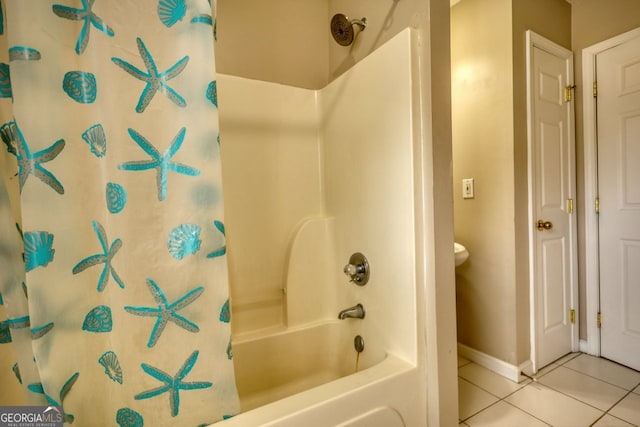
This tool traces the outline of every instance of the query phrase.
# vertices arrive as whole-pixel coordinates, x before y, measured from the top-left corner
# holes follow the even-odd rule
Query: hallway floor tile
[[[517,384],[475,363],[458,357],[460,419],[460,427],[488,426],[507,427],[523,426],[586,427],[617,427],[640,426],[640,373],[605,359],[573,352],[539,371],[535,381],[527,381]]]

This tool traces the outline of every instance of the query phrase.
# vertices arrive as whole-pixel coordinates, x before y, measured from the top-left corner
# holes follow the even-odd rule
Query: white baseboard
[[[532,373],[532,365],[530,360],[527,361],[519,366],[513,365],[460,343],[458,343],[458,355],[476,363],[514,382],[520,382],[527,379],[519,373],[524,372],[529,375]]]

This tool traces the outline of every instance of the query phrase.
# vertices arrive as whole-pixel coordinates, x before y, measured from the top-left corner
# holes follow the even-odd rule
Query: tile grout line
[[[534,415],[521,408],[516,406],[505,400],[506,399],[516,393],[522,390],[526,387],[535,382],[530,380],[520,388],[509,393],[502,398],[494,394],[488,390],[463,377],[457,376],[461,379],[475,386],[489,394],[499,400],[482,409],[474,413],[461,421],[464,422],[475,416],[495,405],[499,403],[499,402],[503,402],[508,405],[519,410],[528,415],[540,421],[549,426],[554,427],[548,423]]]
[[[569,353],[573,355],[574,356],[564,361],[563,363],[557,365],[562,366],[571,361],[584,354],[586,353],[578,352],[574,352],[576,353]],[[568,356],[566,355],[562,357],[551,363],[555,363],[558,361]]]
[[[633,389],[629,391],[620,399],[606,411],[603,417],[608,414],[613,417],[620,419],[630,424],[634,425],[636,425],[625,419],[623,419],[618,416],[616,416],[609,413],[613,409],[631,394],[633,393]],[[633,388],[635,389],[637,386]]]
[[[619,419],[635,426],[636,425],[631,422],[614,415],[610,414],[610,411],[631,394],[640,384],[634,386],[631,390],[627,390],[614,384],[609,383],[598,378],[591,376],[579,371],[573,370],[576,372],[603,382],[609,385],[614,386],[622,390],[626,391],[626,394],[622,397],[606,410],[603,410],[594,406],[575,397],[554,388],[548,385],[540,383],[537,381],[531,381],[523,387],[506,396],[503,400],[509,396],[521,390],[535,382],[542,386],[559,393],[569,398],[593,408],[603,413],[589,426],[594,425],[601,419],[608,414],[613,417]],[[521,410],[537,419],[538,419],[535,415],[530,413],[519,407],[512,405],[516,408]],[[504,403],[510,404],[508,401]],[[562,364],[557,367],[563,366]]]
[[[589,403],[583,401],[560,390],[558,390],[551,386],[541,383],[538,382],[540,385],[554,391],[563,395],[571,399],[588,406],[597,410],[601,412],[605,413],[608,411],[599,408]],[[618,387],[619,388],[626,391],[625,389]],[[616,404],[619,403],[618,401]]]
[[[500,402],[502,400],[497,400],[499,401],[494,402],[488,406],[479,410],[460,421],[466,424],[466,421],[475,416],[481,413]]]
[[[592,427],[596,424],[608,414],[605,412],[592,423],[588,426],[590,427]]]
[[[463,422],[495,405],[501,401],[521,411],[546,424],[550,425],[535,415],[505,400],[506,399],[514,394],[535,383],[541,386],[559,393],[575,401],[586,405],[602,412],[601,416],[596,421],[603,417],[607,412],[600,409],[569,395],[537,381],[537,377],[531,377],[528,383],[501,398],[483,387],[465,378],[458,375],[459,378],[479,388],[499,400],[480,410],[474,413],[461,421]],[[627,393],[620,401],[624,399],[628,395]],[[563,366],[561,364],[557,367]],[[545,375],[550,372],[549,370]],[[614,404],[610,409],[614,407]],[[619,403],[619,401],[615,404]]]
[[[520,408],[509,402],[505,401],[505,403],[527,414],[536,419],[549,426],[553,427],[552,425],[543,420],[539,418],[535,415],[528,412],[521,408]]]
[[[602,413],[598,419],[598,420],[606,414],[606,412],[587,403],[577,399],[576,398],[537,381],[530,381],[528,384],[505,397],[505,399],[515,393],[535,383],[550,390],[554,391],[567,397],[577,402],[588,406],[593,408]],[[543,420],[539,418],[535,415],[507,401],[504,402],[514,407],[541,421],[546,424],[551,425]]]
[[[502,401],[507,404],[539,420],[548,425],[549,424],[538,418],[534,415],[506,401],[505,399],[522,390],[526,387],[537,381],[534,381],[530,379],[521,387],[509,393],[503,397],[498,396],[481,386],[465,378],[458,375],[459,378],[475,386],[489,394],[499,400],[482,409],[473,414],[461,421],[463,422],[491,407]],[[475,363],[474,361],[469,363]],[[481,365],[477,365],[481,367]]]
[[[640,384],[639,382],[629,390],[609,382],[569,367],[565,366],[565,364],[585,353],[577,353],[575,356],[558,365],[554,368],[550,370],[540,377],[541,378],[552,372],[558,368],[563,366],[573,371],[615,387],[625,391],[627,393],[605,411],[577,398],[567,394],[550,386],[540,383],[537,376],[530,377],[529,382],[501,398],[483,387],[459,375],[458,378],[463,380],[472,385],[477,387],[492,396],[498,399],[497,401],[459,421],[466,425],[466,421],[502,401],[507,404],[521,411],[546,424],[551,425],[543,420],[523,409],[505,400],[514,394],[535,383],[561,394],[575,401],[586,405],[593,408],[603,413],[589,426],[594,425],[604,417],[609,415],[615,418],[620,419],[633,425],[628,421],[610,414],[610,411],[631,394]],[[458,367],[458,370],[463,367],[476,362],[471,361]]]
[[[461,422],[464,422],[470,418],[489,408],[497,403],[502,400],[499,396],[497,396],[489,391],[478,385],[465,378],[458,375],[458,378],[476,387],[489,394],[493,397],[497,398],[498,400],[487,406],[470,415],[464,419],[461,420]],[[473,363],[475,362],[470,362]]]
[[[554,427],[545,421],[539,418],[535,415],[505,400],[507,398],[528,386],[534,382],[530,381],[517,390],[510,393],[501,398],[492,393],[487,390],[464,378],[460,377],[462,379],[486,392],[494,397],[498,398],[499,400],[480,410],[460,421],[466,424],[466,421],[475,416],[494,406],[500,402],[503,402],[508,405],[518,410],[551,427]]]
[[[564,366],[567,363],[573,360],[582,355],[599,360],[608,362],[614,365],[634,372],[640,375],[640,371],[637,370],[601,356],[593,356],[586,353],[579,352],[576,356],[566,361],[560,366]],[[567,368],[599,380],[611,385],[613,385],[622,389],[628,390],[616,384],[611,383],[607,381],[589,374],[567,366]],[[632,387],[631,391],[638,387],[640,383],[634,387]]]
[[[578,370],[567,366],[561,365],[562,366],[575,372],[585,375],[589,377],[603,382],[609,385],[611,385],[619,388],[626,391],[633,391],[637,386],[638,385],[635,386],[630,390],[627,389],[618,385],[602,379],[589,374]],[[634,370],[634,372],[638,372],[636,371]],[[626,368],[629,369],[631,368]]]
[[[542,384],[543,385],[566,396],[592,407],[600,411],[604,412],[592,425],[609,413],[609,411],[619,404],[623,400],[631,394],[640,384],[637,384],[629,390],[625,388],[578,370],[564,365],[585,353],[578,353],[577,355],[566,361],[562,364],[546,373],[544,376],[560,367],[564,367],[577,373],[599,381],[622,390],[626,391],[626,394],[606,410],[603,410],[592,405],[577,398],[567,394],[548,385]],[[611,362],[618,366],[640,373],[640,372],[626,366],[608,360],[603,358],[597,358]],[[622,420],[627,422],[626,420]]]

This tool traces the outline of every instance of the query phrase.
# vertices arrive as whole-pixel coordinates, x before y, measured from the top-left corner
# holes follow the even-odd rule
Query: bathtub
[[[326,323],[288,330],[257,338],[247,338],[235,341],[233,348],[237,388],[239,392],[243,411],[250,410],[351,374],[355,373],[357,356],[353,343],[353,337],[348,335],[349,325],[334,322]]]
[[[233,76],[217,75],[221,109],[220,114],[222,153],[229,168],[223,168],[225,188],[243,196],[240,201],[225,200],[231,269],[234,365],[242,412],[229,420],[217,422],[219,426],[392,427],[426,425],[427,381],[421,322],[418,312],[420,289],[416,277],[418,260],[424,257],[416,251],[415,182],[422,176],[414,171],[414,119],[419,119],[412,94],[417,64],[411,55],[418,43],[411,29],[404,30],[328,85],[320,90],[308,90]],[[364,287],[350,283],[341,270],[354,252],[365,253],[371,267],[371,281]],[[360,302],[366,309],[366,318],[337,320],[339,311]],[[356,373],[355,335],[364,336],[365,348]]]
[[[407,409],[412,399],[406,396],[406,390],[417,387],[417,367],[392,354],[388,354],[380,361],[368,361],[375,364],[355,372],[356,354],[349,322],[331,321],[253,337],[242,338],[234,342],[233,347],[236,381],[240,397],[242,413],[230,419],[218,422],[214,426],[305,426],[396,427],[417,425],[411,421],[412,415]]]

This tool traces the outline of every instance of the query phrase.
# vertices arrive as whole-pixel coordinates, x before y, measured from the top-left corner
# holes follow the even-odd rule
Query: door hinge
[[[576,314],[574,309],[571,309],[570,312],[570,323],[575,324],[575,314]]]
[[[600,211],[600,203],[599,198],[596,198],[595,201],[595,213],[597,213],[597,215]]]
[[[570,198],[566,200],[567,208],[567,212],[570,214],[572,214],[574,209],[574,202],[572,198]]]
[[[601,328],[602,324],[602,316],[600,312],[598,312],[597,315],[597,327],[600,328]]]
[[[565,87],[565,94],[564,99],[565,97],[565,102],[570,102],[572,99],[572,90],[576,88],[576,86],[574,85],[569,85]]]
[[[598,86],[597,81],[594,81],[593,86],[593,97],[596,98],[597,98],[598,92]]]

